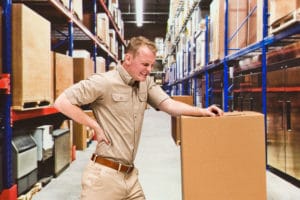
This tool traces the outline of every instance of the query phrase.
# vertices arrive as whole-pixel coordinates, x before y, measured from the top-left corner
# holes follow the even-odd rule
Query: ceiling
[[[169,15],[169,6],[170,0],[145,0],[143,5],[144,9],[143,16],[144,22],[142,27],[137,27],[136,23],[135,14],[135,0],[119,0],[119,7],[122,14],[122,18],[124,22],[124,39],[127,40],[134,36],[142,35],[152,40],[156,37],[161,37],[165,38],[167,26],[167,23]]]

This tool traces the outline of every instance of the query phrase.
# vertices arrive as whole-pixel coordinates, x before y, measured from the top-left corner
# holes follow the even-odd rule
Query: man
[[[222,110],[215,106],[211,106],[206,109],[190,106],[186,104],[172,100],[163,90],[150,79],[149,75],[154,64],[157,50],[154,43],[143,37],[134,37],[130,41],[125,51],[125,56],[124,61],[113,70],[102,74],[95,74],[88,78],[70,87],[56,99],[54,106],[61,112],[75,121],[94,129],[98,143],[95,152],[82,175],[82,185],[81,200],[93,200],[97,199],[106,200],[114,200],[133,199],[140,200],[145,199],[143,191],[138,180],[137,170],[133,165],[137,150],[141,132],[141,128],[145,109],[148,103],[155,108],[168,113],[174,116],[182,115],[205,116],[219,116],[223,114]],[[79,106],[86,104],[90,104],[96,119],[94,120],[84,113]]]

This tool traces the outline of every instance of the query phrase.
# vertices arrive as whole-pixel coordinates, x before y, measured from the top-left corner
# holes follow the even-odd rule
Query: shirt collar
[[[117,71],[119,72],[120,76],[124,82],[124,83],[128,85],[133,86],[136,81],[132,78],[129,74],[119,62],[117,66]]]

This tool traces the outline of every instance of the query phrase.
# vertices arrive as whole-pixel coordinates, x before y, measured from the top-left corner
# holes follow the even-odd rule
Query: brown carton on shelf
[[[270,0],[270,23],[271,25],[278,20],[287,15],[293,13],[291,12],[295,11],[300,8],[300,1],[298,0],[291,0],[287,2],[288,1],[282,0]]]
[[[236,112],[232,113],[226,113],[221,117],[194,117],[182,116],[181,121],[181,149],[183,198],[185,200],[199,199],[212,200],[228,199],[233,200],[266,200],[266,171],[264,121],[264,117],[261,113],[251,112]]]
[[[73,58],[74,74],[74,83],[76,83],[80,81],[85,79],[94,73],[94,61],[92,59],[88,58]]]
[[[53,53],[53,60],[54,72],[55,76],[54,77],[54,98],[57,98],[65,89],[69,87],[74,83],[73,72],[73,58],[69,56],[63,54],[57,53]]]
[[[29,109],[44,106],[49,106],[53,101],[53,71],[51,67],[50,26],[50,22],[23,4],[12,4],[12,71],[13,75],[12,79],[13,87],[12,91],[13,99],[13,108],[18,110]]]
[[[171,130],[172,136],[176,145],[180,145],[180,116],[176,116],[178,117],[171,117]],[[180,96],[171,96],[171,98],[177,101],[183,102],[189,105],[193,105],[193,96],[186,95],[182,95]]]

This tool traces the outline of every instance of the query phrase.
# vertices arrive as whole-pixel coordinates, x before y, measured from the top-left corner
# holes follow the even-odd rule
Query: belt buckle
[[[97,154],[94,154],[93,162],[95,163],[98,156]]]

